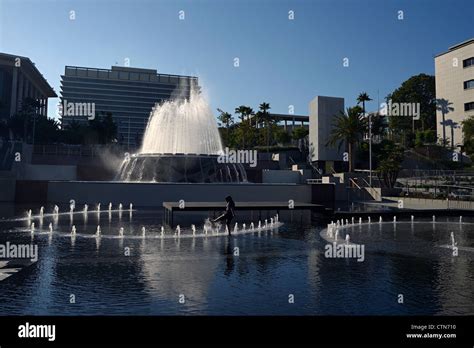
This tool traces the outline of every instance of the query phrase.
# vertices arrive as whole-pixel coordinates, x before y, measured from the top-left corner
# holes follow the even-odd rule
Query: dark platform
[[[235,210],[256,211],[275,210],[278,214],[280,210],[310,210],[314,212],[326,212],[325,206],[311,203],[294,202],[291,208],[290,207],[289,202],[285,201],[275,202],[266,202],[235,202]],[[163,202],[164,214],[164,223],[173,226],[174,211],[221,211],[225,210],[226,204],[225,202],[186,202],[180,207],[180,202]]]

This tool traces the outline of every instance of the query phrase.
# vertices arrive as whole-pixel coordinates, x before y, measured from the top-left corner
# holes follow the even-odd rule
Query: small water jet
[[[49,233],[52,234],[53,232],[53,227],[52,223],[49,223],[48,229],[49,227]]]
[[[164,226],[161,226],[161,236],[163,239],[164,235]]]
[[[44,208],[42,205],[40,208],[39,215],[40,219],[43,219],[44,213]]]
[[[96,237],[100,237],[101,233],[101,230],[100,225],[98,225],[96,231]]]
[[[31,232],[31,234],[34,234],[35,230],[35,224],[33,221],[30,226]]]
[[[120,227],[119,232],[119,237],[122,238],[124,237],[124,228],[122,227]]]
[[[142,226],[142,230],[141,228],[142,232],[142,237],[145,238],[146,234],[146,230],[145,226]]]
[[[452,249],[456,249],[455,248],[457,244],[457,242],[455,242],[454,232],[451,232],[450,236],[451,240],[451,245]]]
[[[191,227],[193,236],[195,236],[196,232],[196,228],[194,224],[192,224]]]
[[[76,227],[77,226],[73,225],[71,231],[71,236],[77,235],[76,234]]]
[[[346,234],[345,240],[346,244],[349,244],[350,242],[350,238],[349,234]]]

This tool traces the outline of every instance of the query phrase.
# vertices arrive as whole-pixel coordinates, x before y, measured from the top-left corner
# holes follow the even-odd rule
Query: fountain
[[[379,223],[382,223],[383,221],[382,216],[380,216],[379,219]]]
[[[52,234],[53,232],[53,227],[52,223],[49,223],[48,229],[49,227],[49,233]]]
[[[346,234],[345,240],[346,244],[349,244],[350,242],[350,238],[349,234]]]
[[[142,232],[142,237],[145,238],[146,234],[146,230],[145,226],[142,226],[142,230],[141,228]]]
[[[44,213],[44,207],[42,206],[41,205],[39,213],[40,219],[43,219]]]
[[[101,233],[101,229],[99,225],[98,224],[96,231],[96,237],[99,237]]]
[[[108,211],[110,215],[112,208],[112,203],[110,202],[108,206]]]
[[[71,231],[71,236],[75,236],[76,234],[76,227],[77,226],[73,225]]]
[[[164,235],[164,226],[161,226],[161,236],[163,239]]]
[[[196,233],[196,228],[194,224],[192,224],[191,227],[193,235],[194,237]]]
[[[178,98],[154,106],[151,112],[141,148],[139,152],[126,158],[123,162],[118,173],[117,180],[124,181],[179,182],[197,183],[214,182],[246,182],[246,174],[242,164],[235,164],[221,163],[219,155],[224,155],[222,146],[215,118],[207,102],[201,93],[192,90],[188,99]]]
[[[124,228],[122,227],[120,227],[119,232],[119,237],[123,238],[124,236]]]
[[[31,234],[34,234],[35,230],[35,224],[33,221],[31,224]]]
[[[451,232],[450,236],[451,238],[451,245],[453,249],[456,247],[457,243],[455,242],[454,233],[455,232]]]
[[[59,207],[56,205],[54,205],[53,212],[54,215],[58,215],[59,213]]]
[[[30,208],[27,212],[27,219],[30,220],[31,220],[32,215],[32,211]]]

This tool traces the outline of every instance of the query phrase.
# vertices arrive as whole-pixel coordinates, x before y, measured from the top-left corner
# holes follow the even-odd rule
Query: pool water
[[[435,225],[428,221],[353,225],[340,233],[350,233],[351,242],[365,246],[365,257],[363,263],[354,259],[325,257],[324,249],[327,242],[319,234],[326,225],[325,221],[309,223],[286,221],[278,228],[231,236],[202,236],[178,238],[167,228],[164,239],[160,237],[162,218],[156,211],[139,211],[133,211],[133,218],[125,211],[120,218],[116,211],[109,217],[105,211],[99,218],[90,211],[86,222],[82,213],[74,214],[72,223],[69,214],[60,215],[56,222],[51,216],[44,216],[42,225],[37,217],[0,222],[0,243],[37,244],[39,252],[38,262],[20,268],[12,275],[0,282],[0,315],[434,315],[474,315],[474,251],[474,225],[468,222],[461,224],[440,218]],[[450,248],[450,232],[454,232],[457,244],[465,248],[454,257]],[[99,223],[103,235],[100,239],[93,237]],[[71,239],[70,233],[73,223],[77,231],[76,237]],[[36,231],[32,236],[29,225],[35,221]],[[117,238],[120,227],[124,227],[124,238]],[[143,225],[146,229],[146,238],[140,238]],[[202,219],[194,221],[198,229],[202,227]],[[53,225],[53,234],[47,233],[50,221]],[[182,234],[190,233],[187,225]]]

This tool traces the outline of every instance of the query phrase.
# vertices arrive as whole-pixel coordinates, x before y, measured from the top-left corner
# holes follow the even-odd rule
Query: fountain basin
[[[131,156],[123,162],[118,175],[117,180],[121,181],[158,182],[187,183],[232,183],[247,182],[246,172],[241,164],[218,163],[219,155],[199,154],[148,154],[135,154]]]

